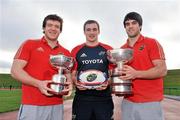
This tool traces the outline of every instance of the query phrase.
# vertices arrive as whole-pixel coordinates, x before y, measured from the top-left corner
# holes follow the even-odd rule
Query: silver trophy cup
[[[123,65],[127,63],[131,60],[132,60],[133,56],[133,50],[128,48],[124,49],[117,49],[109,50],[107,51],[108,59],[111,62],[116,64],[117,66],[113,71],[111,78],[112,76],[112,93],[117,95],[122,96],[132,94],[132,81],[130,80],[122,80],[118,77],[120,76],[118,70],[118,69],[122,69]]]
[[[61,94],[61,93],[64,88],[65,85],[66,87],[65,80],[66,82],[66,77],[63,73],[64,70],[68,70],[72,68],[73,64],[73,59],[72,57],[68,57],[62,54],[57,54],[59,55],[50,55],[50,62],[52,66],[58,68],[58,74],[53,75],[52,79],[53,83],[50,84],[50,88],[54,90],[54,94]]]

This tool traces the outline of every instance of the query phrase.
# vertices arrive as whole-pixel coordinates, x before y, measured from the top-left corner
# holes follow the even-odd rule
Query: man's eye
[[[97,28],[93,28],[93,31],[97,31]]]
[[[137,21],[133,21],[132,24],[137,24]]]
[[[87,28],[89,29],[86,29],[86,31],[90,31],[92,29]]]
[[[125,26],[129,26],[131,24],[129,23],[125,23]]]
[[[61,26],[55,25],[55,27],[59,29],[60,27]]]
[[[53,25],[51,24],[47,24],[48,27],[51,27]]]

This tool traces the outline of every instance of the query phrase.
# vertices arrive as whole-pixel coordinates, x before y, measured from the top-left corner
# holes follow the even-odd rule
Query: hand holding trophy
[[[54,82],[50,83],[50,88],[54,90],[53,94],[60,95],[58,94],[65,95],[69,93],[67,92],[64,93],[63,91],[68,84],[66,84],[67,82],[66,83],[67,78],[66,77],[63,73],[66,69],[66,71],[71,69],[73,66],[73,58],[71,57],[66,56],[62,54],[57,54],[59,55],[51,55],[50,58],[50,62],[52,66],[58,68],[58,74],[53,75],[52,80]]]
[[[124,49],[117,49],[109,50],[107,51],[108,59],[111,62],[117,65],[118,66],[114,69],[111,78],[112,76],[112,93],[117,95],[120,96],[128,95],[132,94],[132,81],[130,80],[122,80],[119,78],[120,74],[119,73],[119,69],[121,70],[124,64],[128,63],[131,59],[132,61],[133,55],[133,50],[128,48]]]

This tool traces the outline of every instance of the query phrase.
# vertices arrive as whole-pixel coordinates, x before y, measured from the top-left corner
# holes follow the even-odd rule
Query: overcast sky
[[[89,19],[93,19],[98,21],[100,25],[101,33],[99,37],[99,41],[110,45],[115,48],[118,48],[126,41],[127,37],[126,33],[123,27],[123,20],[125,15],[129,12],[134,11],[139,12],[143,18],[143,22],[142,35],[150,37],[157,39],[161,44],[163,46],[166,57],[166,61],[168,69],[180,69],[180,59],[179,55],[180,49],[180,29],[179,25],[180,17],[180,4],[179,0],[25,0],[0,0],[0,73],[5,72],[9,72],[13,59],[14,55],[22,42],[30,38],[40,38],[43,36],[42,29],[42,22],[45,16],[49,14],[56,14],[62,17],[64,21],[62,34],[60,34],[58,41],[69,50],[85,41],[85,37],[83,33],[83,25],[85,21]]]

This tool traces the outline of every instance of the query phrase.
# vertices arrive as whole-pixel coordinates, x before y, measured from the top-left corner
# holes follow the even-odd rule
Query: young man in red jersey
[[[120,74],[126,74],[122,76],[120,76],[120,79],[125,80],[130,80],[130,78],[133,82],[133,94],[129,96],[125,96],[122,103],[121,110],[122,116],[122,120],[164,120],[162,109],[160,103],[163,99],[163,78],[167,73],[167,71],[163,49],[157,40],[150,38],[144,36],[140,33],[142,28],[142,20],[141,15],[135,12],[130,12],[125,16],[124,21],[124,27],[128,36],[127,42],[120,48],[132,48],[134,52],[133,59],[131,63],[123,66],[122,70],[119,70]]]
[[[76,87],[76,91],[75,96],[73,102],[72,115],[72,119],[75,120],[112,120],[113,112],[114,105],[113,104],[110,88],[108,80],[109,80],[109,71],[111,67],[111,66],[107,58],[107,56],[106,51],[113,48],[108,45],[104,44],[98,41],[98,36],[100,32],[100,30],[98,22],[94,20],[89,20],[84,23],[84,33],[86,38],[86,42],[77,46],[73,49],[71,53],[72,55],[75,59],[75,66],[72,72],[72,76],[74,83]],[[97,84],[99,82],[103,84],[98,86],[94,85],[90,86],[82,84],[81,85],[82,81],[86,81],[84,83],[92,84],[92,81],[96,81]]]
[[[12,76],[19,81],[22,82],[22,103],[19,112],[18,116],[18,120],[55,120],[63,120],[63,100],[62,95],[56,95],[50,93],[55,91],[49,87],[49,84],[52,83],[52,76],[58,73],[58,70],[51,66],[50,62],[50,55],[56,55],[60,53],[70,57],[70,52],[58,43],[58,37],[62,30],[63,20],[58,15],[52,14],[45,17],[44,21],[42,26],[44,35],[41,39],[33,40],[28,40],[23,43],[15,55],[11,71]],[[72,88],[71,81],[69,72],[67,75],[67,82],[66,82],[69,86],[64,88],[63,92],[69,92],[68,96],[72,93],[70,91]]]

